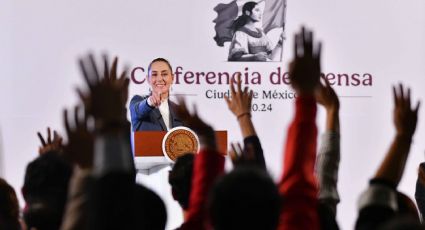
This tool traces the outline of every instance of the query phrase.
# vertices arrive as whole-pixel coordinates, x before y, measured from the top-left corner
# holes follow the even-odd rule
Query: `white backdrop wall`
[[[341,202],[338,211],[338,220],[343,229],[352,229],[356,216],[356,201],[388,148],[393,135],[391,85],[401,81],[412,87],[414,98],[425,99],[425,2],[418,0],[402,1],[398,0],[356,1],[324,0],[287,0],[286,39],[282,62],[255,63],[238,63],[226,62],[229,43],[219,48],[213,39],[215,35],[213,19],[218,15],[212,10],[218,3],[229,3],[229,0],[205,0],[105,1],[1,0],[0,5],[0,99],[0,145],[0,173],[19,191],[22,185],[25,165],[37,155],[38,143],[36,132],[48,126],[63,132],[61,112],[63,108],[72,106],[78,101],[74,88],[83,83],[76,64],[76,58],[91,50],[100,55],[104,50],[113,55],[119,55],[121,61],[133,67],[146,68],[151,59],[164,56],[176,67],[180,66],[183,73],[191,72],[258,72],[262,76],[260,85],[248,85],[261,95],[253,103],[271,105],[273,111],[253,112],[253,118],[265,151],[266,159],[270,172],[277,181],[282,171],[282,148],[287,126],[293,114],[292,100],[267,99],[261,97],[262,91],[291,92],[287,85],[271,85],[268,75],[280,67],[283,74],[292,54],[292,35],[303,24],[313,28],[318,38],[324,41],[323,72],[327,73],[365,76],[372,79],[371,85],[347,86],[343,83],[335,86],[341,102],[342,156],[339,187]],[[181,82],[173,86],[173,94],[187,94],[187,99],[197,103],[201,115],[217,129],[229,130],[229,141],[236,141],[242,139],[236,122],[222,99],[207,99],[205,95],[207,90],[227,91],[228,87],[225,83],[208,85],[203,77],[200,84],[188,84]],[[425,126],[422,119],[425,115],[422,107],[417,130],[404,176],[399,188],[413,198],[417,166],[423,160],[425,145]],[[148,85],[131,83],[130,95],[148,93]],[[177,205],[173,204],[168,228],[175,227],[182,217],[175,217]],[[324,112],[320,109],[317,121],[321,132],[324,126]],[[281,29],[275,29],[268,34],[275,43]],[[136,80],[142,81],[145,73],[137,71],[134,76]]]

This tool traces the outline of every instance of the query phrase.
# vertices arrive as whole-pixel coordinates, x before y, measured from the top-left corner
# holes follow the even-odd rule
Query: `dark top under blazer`
[[[167,131],[167,129],[161,114],[158,108],[152,107],[148,105],[147,100],[149,96],[143,96],[135,95],[130,102],[130,109],[132,129],[134,131]],[[170,129],[179,126],[183,126],[182,121],[176,116],[175,111],[176,104],[168,99],[169,110],[170,112]]]

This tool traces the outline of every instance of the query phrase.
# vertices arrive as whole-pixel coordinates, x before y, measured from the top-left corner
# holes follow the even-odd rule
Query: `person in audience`
[[[171,187],[172,196],[179,204],[183,211],[183,219],[186,220],[187,218],[187,213],[189,205],[189,200],[191,189],[193,170],[193,164],[195,155],[191,153],[186,153],[186,154],[179,156],[176,161],[169,173],[168,181]]]
[[[156,58],[149,64],[147,80],[151,88],[151,94],[147,96],[143,96],[135,95],[130,102],[130,109],[132,128],[133,131],[145,131],[149,130],[166,131],[178,126],[184,125],[175,113],[176,104],[169,100],[170,93],[170,89],[173,83],[174,76],[171,64],[165,58]]]
[[[283,173],[281,181],[278,185],[279,191],[282,197],[280,221],[277,229],[320,229],[319,219],[317,211],[318,195],[317,181],[314,172],[314,168],[316,157],[316,147],[317,129],[315,121],[317,108],[314,93],[319,84],[321,69],[320,64],[321,44],[314,42],[312,32],[302,28],[301,32],[295,35],[294,59],[290,64],[290,76],[291,84],[297,95],[295,102],[295,115],[288,129],[287,138],[284,153]]]
[[[24,219],[28,229],[34,228],[38,230],[56,230],[60,227],[66,203],[68,187],[68,184],[72,174],[72,166],[61,156],[59,152],[52,151],[44,153],[28,164],[25,174],[24,184],[22,189],[22,193],[26,204],[24,211]]]
[[[377,229],[393,219],[405,217],[413,218],[417,222],[419,222],[416,210],[412,210],[412,201],[407,197],[397,192],[397,187],[403,174],[413,137],[415,132],[420,104],[419,102],[414,106],[412,106],[411,97],[411,92],[409,88],[406,89],[402,84],[393,87],[393,96],[395,105],[393,116],[396,133],[389,150],[374,176],[369,182],[369,186],[364,193],[360,196],[358,204],[359,208],[359,213],[355,228],[360,230],[369,229]]]
[[[108,67],[108,62],[105,56],[103,74],[100,75],[98,71],[88,71],[97,69],[92,54],[86,59],[82,59],[80,63],[89,91],[84,93],[80,89],[79,91],[86,113],[95,120],[93,133],[87,133],[87,120],[78,120],[78,116],[74,116],[77,124],[73,130],[67,123],[67,117],[65,112],[65,124],[70,141],[75,139],[75,143],[68,143],[68,148],[69,159],[73,159],[80,168],[87,169],[92,179],[87,186],[80,186],[81,191],[75,190],[75,194],[82,192],[89,187],[87,195],[81,199],[77,196],[71,198],[68,202],[69,212],[75,212],[77,207],[82,204],[86,207],[87,221],[86,229],[165,229],[166,217],[165,205],[158,195],[141,185],[135,184],[135,172],[129,137],[130,125],[126,118],[126,111],[125,106],[127,102],[129,81],[125,71],[117,75],[117,58],[115,58],[112,67]],[[70,221],[69,226],[78,226],[82,223],[72,223],[72,221],[85,221],[77,216],[71,220],[64,220],[64,223]]]
[[[236,89],[232,80],[230,86],[231,97],[224,96],[229,109],[235,116],[244,139],[244,150],[238,145],[231,145],[230,155],[234,166],[250,164],[257,166],[266,171],[266,165],[262,147],[251,118],[251,111],[253,92],[246,87],[242,90],[240,75],[236,78]]]
[[[214,187],[211,193],[209,208],[213,227],[218,230],[231,229],[276,229],[278,223],[280,207],[280,198],[278,190],[273,181],[267,173],[265,161],[260,141],[256,133],[251,117],[251,108],[253,92],[246,87],[242,90],[240,75],[236,79],[236,84],[232,81],[230,85],[231,97],[224,97],[229,109],[236,118],[240,128],[244,142],[244,150],[238,145],[232,145],[232,149],[230,152],[234,168],[229,174],[222,176]]]
[[[216,140],[215,133],[212,127],[199,117],[195,108],[193,112],[189,112],[189,111],[184,100],[180,98],[176,111],[177,115],[182,119],[182,121],[198,135],[200,143],[200,149],[194,160],[192,182],[186,219],[178,229],[186,230],[199,229],[212,229],[207,210],[207,200],[213,185],[217,179],[224,171],[224,155],[218,151]]]
[[[320,71],[320,45],[313,44],[312,33],[303,29],[301,33],[296,35],[295,54],[295,59],[291,65],[291,79],[292,85],[299,95],[297,98],[295,118],[288,131],[288,138],[285,151],[284,172],[278,187],[272,183],[270,177],[257,167],[247,165],[238,168],[221,178],[211,194],[210,208],[211,222],[215,230],[239,228],[244,229],[303,229],[320,229],[317,205],[318,193],[314,173],[316,141],[317,132],[315,124],[316,104],[314,92],[319,83]],[[240,117],[248,115],[244,114]]]
[[[0,178],[0,229],[11,230],[20,230],[21,228],[19,213],[19,205],[17,197],[14,189],[2,178]]]
[[[336,219],[337,209],[337,205],[340,201],[337,186],[340,157],[340,138],[339,111],[340,103],[337,95],[326,79],[323,79],[325,84],[320,83],[315,92],[316,101],[326,109],[326,118],[325,131],[322,135],[316,162],[316,175],[319,183],[318,204],[318,212],[320,220],[321,229],[339,229]]]
[[[238,166],[228,174],[219,179],[211,194],[209,208],[213,227],[217,230],[245,229],[250,230],[262,229],[265,230],[275,230],[279,223],[280,203],[281,199],[277,188],[273,181],[265,170],[253,165],[244,165]]]

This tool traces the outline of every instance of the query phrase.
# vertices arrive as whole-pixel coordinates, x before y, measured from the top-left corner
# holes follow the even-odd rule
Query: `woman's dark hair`
[[[244,12],[248,11],[252,13],[253,8],[257,5],[257,3],[252,1],[245,3],[242,8],[242,15],[238,17],[238,18],[234,20],[230,28],[235,32],[236,31],[240,28],[244,26],[249,20],[251,20],[250,16],[249,16]]]
[[[168,66],[169,67],[171,72],[173,71],[172,68],[172,67],[168,60],[164,58],[157,58],[153,60],[152,60],[148,67],[148,76],[150,76],[151,67],[153,63],[158,62],[165,62]]]

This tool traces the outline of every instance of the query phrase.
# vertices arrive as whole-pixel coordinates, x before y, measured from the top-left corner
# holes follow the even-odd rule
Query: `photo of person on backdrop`
[[[273,48],[272,43],[264,32],[262,28],[258,27],[258,22],[261,22],[263,14],[261,7],[258,3],[251,1],[245,3],[242,8],[242,15],[236,18],[232,23],[231,28],[233,31],[233,37],[230,45],[228,61],[270,61],[274,60],[276,56],[282,49],[284,34],[282,32],[278,42]]]
[[[180,119],[174,114],[175,103],[169,100],[170,90],[173,83],[174,77],[171,65],[165,58],[155,58],[149,65],[148,70],[147,81],[150,86],[150,95],[143,96],[135,95],[130,102],[130,109],[132,129],[134,131],[167,131],[175,127],[184,125],[183,124]]]

